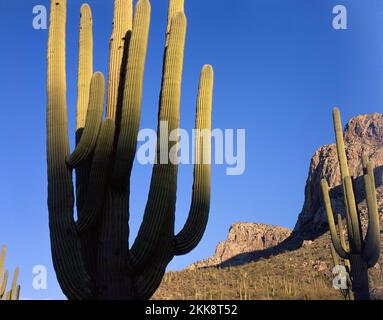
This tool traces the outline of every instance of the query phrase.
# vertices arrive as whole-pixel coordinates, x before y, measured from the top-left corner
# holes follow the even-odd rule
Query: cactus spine
[[[17,284],[18,277],[19,273],[19,269],[20,268],[16,267],[12,281],[10,290],[6,291],[8,279],[8,271],[4,270],[6,251],[6,247],[4,244],[2,247],[0,258],[0,300],[19,300],[20,292],[20,285]]]
[[[350,174],[343,137],[343,131],[339,109],[334,108],[333,112],[334,126],[336,137],[337,150],[340,167],[343,188],[346,212],[347,231],[349,243],[347,247],[343,232],[342,219],[338,214],[338,224],[340,235],[337,232],[334,219],[329,192],[329,187],[327,181],[323,178],[321,184],[326,211],[331,235],[334,248],[337,254],[343,259],[350,272],[353,292],[356,300],[366,300],[370,298],[369,289],[368,269],[376,264],[379,258],[380,252],[380,233],[375,184],[374,171],[373,165],[366,156],[363,156],[364,179],[368,212],[368,227],[365,239],[363,239],[362,229],[360,219],[357,208],[353,185],[353,178]]]
[[[210,162],[197,161],[195,166],[191,209],[186,224],[179,234],[175,235],[174,228],[177,181],[177,165],[165,160],[154,165],[149,194],[143,221],[136,239],[129,247],[129,208],[130,178],[136,151],[141,109],[143,81],[149,29],[151,8],[149,0],[139,0],[136,5],[133,19],[132,0],[115,0],[113,30],[111,39],[106,111],[106,118],[102,119],[105,83],[102,73],[93,73],[92,50],[92,15],[89,5],[81,6],[79,49],[76,147],[71,155],[69,148],[66,95],[65,54],[66,0],[52,0],[51,5],[48,48],[47,115],[48,208],[53,262],[59,282],[64,293],[69,299],[149,299],[160,284],[167,265],[174,256],[186,254],[197,246],[203,235],[207,223],[210,204]],[[183,8],[184,0],[170,0],[159,109],[157,159],[171,150],[177,150],[177,142],[161,143],[169,138],[160,134],[160,128],[165,120],[170,131],[179,127],[181,86],[186,29],[186,19]],[[196,129],[206,130],[208,134],[197,136],[196,153],[198,160],[210,159],[212,149],[210,140],[213,84],[213,68],[206,64],[201,73],[197,103]],[[76,191],[72,182],[72,169],[76,171]],[[76,193],[77,222],[74,218],[75,195]]]

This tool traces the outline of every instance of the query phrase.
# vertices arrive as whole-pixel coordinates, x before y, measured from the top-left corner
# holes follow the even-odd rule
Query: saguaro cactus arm
[[[136,239],[132,247],[130,255],[131,263],[131,268],[137,270],[142,268],[143,264],[151,258],[161,236],[163,229],[165,223],[172,225],[174,222],[174,208],[176,192],[177,178],[176,176],[177,164],[169,164],[169,151],[172,147],[164,148],[164,140],[170,137],[158,136],[157,153],[157,158],[160,163],[154,165],[149,195],[146,207],[143,221]],[[183,12],[179,12],[172,18],[172,26],[164,64],[164,72],[159,115],[159,127],[162,121],[167,124],[169,132],[178,129],[179,125],[181,86],[186,29],[186,18]],[[161,133],[160,127],[158,132]]]
[[[14,300],[19,300],[20,296],[21,287],[19,284],[16,288],[16,290],[14,296]]]
[[[331,254],[333,261],[334,266],[338,266],[339,264],[339,259],[336,251],[335,250],[333,243],[330,244]]]
[[[93,159],[91,172],[89,178],[89,187],[87,191],[87,197],[84,206],[77,222],[77,228],[79,233],[82,233],[90,228],[97,220],[101,211],[107,187],[108,171],[107,171],[112,155],[115,130],[115,125],[113,119],[105,119],[102,125],[100,134]]]
[[[88,4],[83,4],[80,10],[80,20],[79,43],[78,79],[78,83],[77,114],[77,122],[76,129],[78,130],[84,127],[86,119],[89,101],[89,89],[93,73],[93,28],[92,13]]]
[[[184,12],[184,0],[169,0],[168,11],[168,16],[166,34],[166,48],[168,44],[168,38],[170,34],[171,29],[172,19],[175,15],[176,13],[180,12]]]
[[[345,238],[345,231],[342,220],[342,216],[339,214],[338,213],[337,218],[338,226],[339,236],[342,248],[347,252],[349,253],[350,251]],[[344,259],[344,264],[348,271],[350,270],[350,263],[349,259]]]
[[[6,289],[8,280],[8,271],[7,269],[4,273],[1,283],[0,290],[0,300],[3,299],[4,299],[6,293]],[[1,277],[0,279],[1,281]]]
[[[113,179],[115,187],[122,189],[127,188],[130,178],[137,147],[137,139],[139,128],[142,103],[142,98],[144,71],[147,50],[150,21],[151,7],[149,1],[143,0],[137,3],[134,19],[134,24],[130,40],[125,82],[124,95],[121,116],[121,124],[116,153]]]
[[[325,207],[329,225],[330,232],[333,244],[336,251],[341,258],[346,259],[347,259],[349,254],[342,245],[336,229],[333,212],[332,209],[331,202],[329,194],[329,189],[327,181],[324,178],[321,182],[322,191]]]
[[[117,107],[119,96],[121,73],[125,71],[121,69],[123,65],[124,50],[126,43],[126,37],[128,32],[132,30],[133,4],[133,1],[121,0],[115,0],[114,5],[113,32],[110,41],[110,51],[109,68],[108,85],[107,108],[107,118],[116,119]]]
[[[8,271],[6,271],[4,272],[5,259],[6,253],[6,247],[4,244],[2,247],[0,258],[0,300],[3,298],[6,290],[8,275]]]
[[[380,254],[380,235],[379,216],[378,212],[376,195],[375,182],[373,167],[372,163],[364,159],[364,169],[365,171],[364,180],[366,191],[366,195],[369,221],[368,226],[365,242],[363,254],[363,258],[368,262],[368,266],[371,267],[375,265],[378,262]]]
[[[348,165],[343,135],[343,129],[340,116],[340,112],[338,108],[334,108],[333,111],[334,128],[336,137],[337,150],[341,174],[343,184],[344,188],[345,202],[347,217],[348,227],[352,228],[349,233],[350,244],[354,249],[356,251],[360,252],[362,249],[362,241],[361,236],[359,230],[359,224],[357,210],[353,188],[352,179]]]
[[[6,250],[6,246],[4,245],[3,244],[0,256],[0,284],[1,282],[2,276],[3,276],[5,261]]]
[[[19,269],[17,266],[15,269],[14,275],[12,281],[11,288],[8,292],[6,291],[8,280],[8,270],[4,271],[5,260],[6,252],[6,247],[4,244],[2,247],[0,258],[0,300],[19,300],[20,288],[20,287],[17,283],[19,273]]]
[[[92,295],[89,285],[90,279],[85,269],[80,252],[76,227],[73,216],[74,198],[72,180],[72,173],[66,162],[69,152],[68,130],[67,123],[66,84],[65,52],[66,26],[66,0],[51,0],[50,25],[48,47],[47,108],[47,147],[48,169],[48,204],[50,216],[49,220],[51,234],[53,262],[64,293],[71,299],[90,299]],[[66,262],[62,263],[63,258]]]
[[[79,142],[74,151],[66,163],[73,168],[79,165],[84,160],[88,158],[94,150],[97,140],[102,121],[102,117],[104,108],[105,85],[103,74],[98,72],[93,75],[90,86],[89,108],[87,110],[86,123]]]
[[[346,201],[347,210],[349,217],[348,221],[350,230],[348,234],[350,246],[354,252],[362,252],[362,236],[360,232],[358,213],[355,199],[355,195],[353,189],[352,176],[348,176],[343,179],[344,193]]]
[[[345,148],[344,140],[343,135],[343,129],[341,121],[340,112],[339,108],[334,108],[333,110],[334,132],[335,130],[336,141],[337,151],[339,162],[342,180],[346,177],[350,176],[350,175]]]
[[[346,252],[349,252],[349,250],[348,246],[346,242],[345,235],[345,230],[343,225],[342,218],[340,214],[337,215],[337,220],[339,233],[340,241],[343,248]]]
[[[197,102],[197,114],[196,127],[197,131],[195,150],[195,162],[192,201],[188,218],[184,227],[175,238],[175,255],[183,255],[193,250],[200,241],[205,231],[208,220],[208,215],[210,207],[210,182],[211,142],[211,121],[214,77],[213,68],[209,65],[205,65],[202,69],[199,86],[199,92]]]
[[[17,283],[19,273],[19,269],[18,266],[15,270],[14,275],[12,281],[12,285],[11,289],[10,300],[17,300],[16,298],[18,294],[17,291],[18,286]]]

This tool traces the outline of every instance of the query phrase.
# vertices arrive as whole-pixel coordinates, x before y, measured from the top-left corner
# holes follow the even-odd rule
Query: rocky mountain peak
[[[345,128],[345,136],[344,136],[346,143],[358,143],[375,147],[382,145],[383,141],[383,114],[375,113],[368,115],[361,115],[351,119],[347,124]]]
[[[291,230],[286,228],[256,223],[235,223],[230,228],[227,240],[219,243],[213,256],[204,260],[195,263],[187,269],[194,269],[212,266],[221,265],[227,261],[240,255],[270,248],[275,246],[290,236]]]
[[[323,204],[320,183],[321,179],[326,178],[332,190],[330,194],[334,211],[343,214],[345,213],[342,187],[336,147],[336,144],[322,146],[317,150],[311,160],[308,176],[305,189],[305,201],[294,230],[295,233],[302,234],[306,237],[314,236],[327,229],[327,218]],[[367,210],[365,200],[364,184],[362,178],[363,172],[361,159],[364,154],[368,156],[373,162],[375,166],[375,180],[377,189],[380,215],[382,216],[383,204],[383,114],[376,113],[367,115],[361,115],[351,119],[345,127],[344,134],[348,161],[350,169],[356,178],[355,184],[356,192],[356,196],[359,208],[362,213],[362,224],[366,224],[366,214]]]

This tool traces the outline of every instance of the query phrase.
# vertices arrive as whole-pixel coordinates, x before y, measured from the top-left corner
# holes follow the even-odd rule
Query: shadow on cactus
[[[159,286],[168,264],[174,256],[186,254],[196,247],[202,237],[206,227],[210,205],[210,164],[198,160],[194,170],[194,183],[190,213],[184,228],[175,236],[174,229],[177,182],[177,164],[159,163],[154,165],[149,194],[142,225],[133,244],[129,247],[129,208],[130,178],[136,151],[141,109],[143,80],[149,29],[151,8],[149,0],[138,0],[133,16],[133,0],[115,0],[113,31],[110,44],[110,54],[106,114],[103,120],[105,78],[100,72],[93,73],[93,61],[92,14],[89,6],[85,4],[81,8],[79,47],[76,147],[71,155],[69,149],[67,119],[65,50],[66,32],[66,0],[51,0],[51,6],[48,51],[47,110],[48,208],[53,262],[59,283],[65,295],[70,299],[149,299]],[[158,120],[159,124],[164,121],[168,123],[169,131],[179,128],[181,85],[186,28],[183,0],[170,0]],[[196,147],[203,151],[197,153],[200,160],[211,154],[211,123],[213,78],[213,68],[207,65],[202,68],[198,94],[196,128],[207,130],[210,134],[197,136]],[[177,147],[177,142],[170,142],[166,148],[161,140],[170,138],[159,136],[157,144],[157,158]],[[72,169],[76,171],[76,192],[73,187]],[[74,219],[75,197],[78,220]]]
[[[2,247],[0,258],[0,300],[19,300],[20,292],[20,285],[17,285],[17,282],[19,273],[19,269],[20,268],[16,267],[12,281],[10,290],[8,291],[7,292],[8,274],[8,270],[4,270],[5,262],[6,251],[6,247],[4,244]]]
[[[343,131],[339,109],[334,108],[333,113],[334,125],[336,136],[336,142],[341,174],[344,197],[346,212],[346,220],[348,240],[348,246],[346,243],[343,227],[342,218],[338,215],[338,220],[339,236],[336,227],[329,192],[329,187],[326,180],[322,180],[321,185],[334,250],[333,257],[335,264],[337,261],[334,257],[335,252],[345,261],[344,263],[349,273],[355,300],[366,300],[370,299],[369,286],[368,269],[374,266],[378,261],[380,253],[380,232],[373,164],[369,161],[367,157],[363,156],[364,179],[368,212],[368,226],[366,235],[364,239],[361,223],[361,219],[358,210],[354,192],[353,177],[348,165],[343,135]]]

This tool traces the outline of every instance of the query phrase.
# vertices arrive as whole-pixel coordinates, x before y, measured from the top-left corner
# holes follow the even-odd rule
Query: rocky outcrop
[[[323,204],[320,183],[321,179],[326,178],[331,189],[331,198],[334,212],[345,214],[343,195],[342,187],[336,148],[335,144],[324,146],[318,149],[312,158],[305,190],[305,200],[303,208],[299,216],[294,232],[298,234],[303,234],[307,237],[314,236],[327,229],[327,218]],[[344,134],[349,166],[356,179],[355,185],[357,202],[362,215],[362,224],[366,226],[366,216],[367,210],[365,200],[365,195],[363,179],[363,170],[361,162],[362,155],[366,154],[375,165],[375,175],[378,197],[378,203],[380,216],[382,222],[383,205],[383,115],[376,113],[369,115],[362,115],[351,119],[345,128]]]
[[[237,223],[232,225],[229,231],[228,239],[218,244],[214,256],[193,264],[187,269],[194,269],[212,266],[220,265],[232,258],[248,253],[251,253],[271,248],[277,245],[289,237],[291,233],[290,229],[262,224],[252,223]]]
[[[383,114],[376,113],[369,115],[362,115],[351,119],[345,128],[344,133],[348,161],[351,171],[356,178],[354,186],[356,199],[361,216],[361,220],[363,231],[366,232],[368,220],[368,211],[365,199],[365,193],[361,160],[362,155],[365,154],[372,160],[375,166],[375,182],[377,190],[378,210],[379,210],[381,230],[381,250],[380,265],[383,265]],[[320,183],[321,179],[326,178],[331,189],[330,196],[334,213],[340,213],[345,217],[345,211],[344,200],[336,148],[336,145],[326,145],[317,150],[311,161],[308,178],[305,189],[305,200],[304,205],[294,229],[294,235],[306,239],[314,239],[320,234],[328,230],[327,218],[323,204]]]
[[[320,183],[323,178],[327,179],[331,191],[330,196],[334,212],[345,216],[344,200],[337,154],[336,144],[322,146],[317,150],[311,160],[308,176],[305,188],[305,201],[294,230],[290,236],[290,230],[283,228],[251,223],[242,223],[234,224],[230,230],[228,240],[220,243],[217,248],[214,256],[191,265],[189,269],[193,269],[216,265],[223,266],[231,266],[244,264],[253,261],[311,245],[312,241],[328,231],[327,215],[324,208]],[[367,208],[365,200],[365,193],[361,160],[362,155],[366,153],[375,166],[375,179],[381,226],[383,229],[383,114],[376,114],[358,116],[350,120],[345,127],[344,135],[349,166],[355,177],[355,194],[361,216],[361,220],[364,231],[366,230],[367,221]],[[381,232],[381,242],[382,250],[381,261],[383,261],[383,232]],[[325,267],[318,265],[319,269]]]

